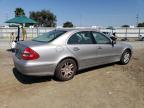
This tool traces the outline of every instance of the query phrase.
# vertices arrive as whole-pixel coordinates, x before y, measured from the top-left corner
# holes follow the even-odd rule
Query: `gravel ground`
[[[50,77],[29,77],[19,74],[13,65],[11,52],[8,50],[9,46],[7,41],[0,40],[0,70],[1,68],[0,75],[0,108],[83,108],[139,108],[143,108],[144,104],[144,42],[127,42],[134,47],[134,53],[132,59],[128,65],[113,64],[102,66],[92,68],[81,71],[72,80],[65,82],[59,82],[54,79]]]

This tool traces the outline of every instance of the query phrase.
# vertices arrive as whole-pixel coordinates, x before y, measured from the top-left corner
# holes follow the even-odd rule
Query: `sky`
[[[121,26],[125,24],[130,25],[136,25],[136,17],[138,14],[139,18],[139,22],[143,22],[144,20],[144,0],[0,0],[0,25],[4,25],[5,24],[4,22],[9,19],[14,17],[14,14],[15,8],[22,7],[29,18],[29,12],[32,11],[39,11],[43,9],[49,10],[53,12],[57,17],[57,25],[59,26],[63,25],[63,23],[67,21],[71,21],[76,26],[89,26],[87,27],[94,26],[106,26],[104,27],[111,26]]]

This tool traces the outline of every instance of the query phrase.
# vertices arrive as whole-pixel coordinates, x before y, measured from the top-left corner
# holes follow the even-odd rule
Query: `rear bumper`
[[[19,60],[13,53],[13,59],[15,67],[19,72],[25,75],[36,76],[53,76],[55,71],[56,65],[55,63],[47,62],[44,63],[40,62],[29,61]]]

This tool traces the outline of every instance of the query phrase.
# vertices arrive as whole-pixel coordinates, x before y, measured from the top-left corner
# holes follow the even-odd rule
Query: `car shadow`
[[[28,84],[39,83],[44,82],[51,81],[52,77],[48,76],[40,76],[42,77],[38,76],[40,77],[31,76],[27,76],[22,74],[15,68],[13,68],[13,73],[16,79],[20,82],[24,84]]]
[[[15,49],[10,48],[12,49],[7,49],[6,51],[14,53],[15,51]]]
[[[50,81],[53,79],[55,81],[61,82],[61,81],[55,78],[56,77],[48,76],[36,76],[38,77],[34,76],[27,76],[22,74],[15,68],[13,68],[13,73],[16,79],[20,82],[24,84],[29,84],[38,83]],[[107,67],[112,66],[117,63],[112,63],[110,64],[109,64],[97,66],[90,68],[85,69],[78,71],[76,75],[83,74],[84,73],[98,69]]]
[[[97,69],[104,68],[115,65],[116,64],[118,63],[109,63],[111,64],[106,64],[98,66],[91,67],[89,68],[83,69],[79,71],[78,71],[76,75],[82,74],[87,72],[92,71]]]

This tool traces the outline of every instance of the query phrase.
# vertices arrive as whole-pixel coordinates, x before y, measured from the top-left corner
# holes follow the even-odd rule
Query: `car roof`
[[[98,33],[98,30],[94,29],[87,29],[83,28],[85,29],[72,28],[60,28],[62,29],[57,29],[55,30],[67,31],[67,32],[70,31],[97,31]]]

